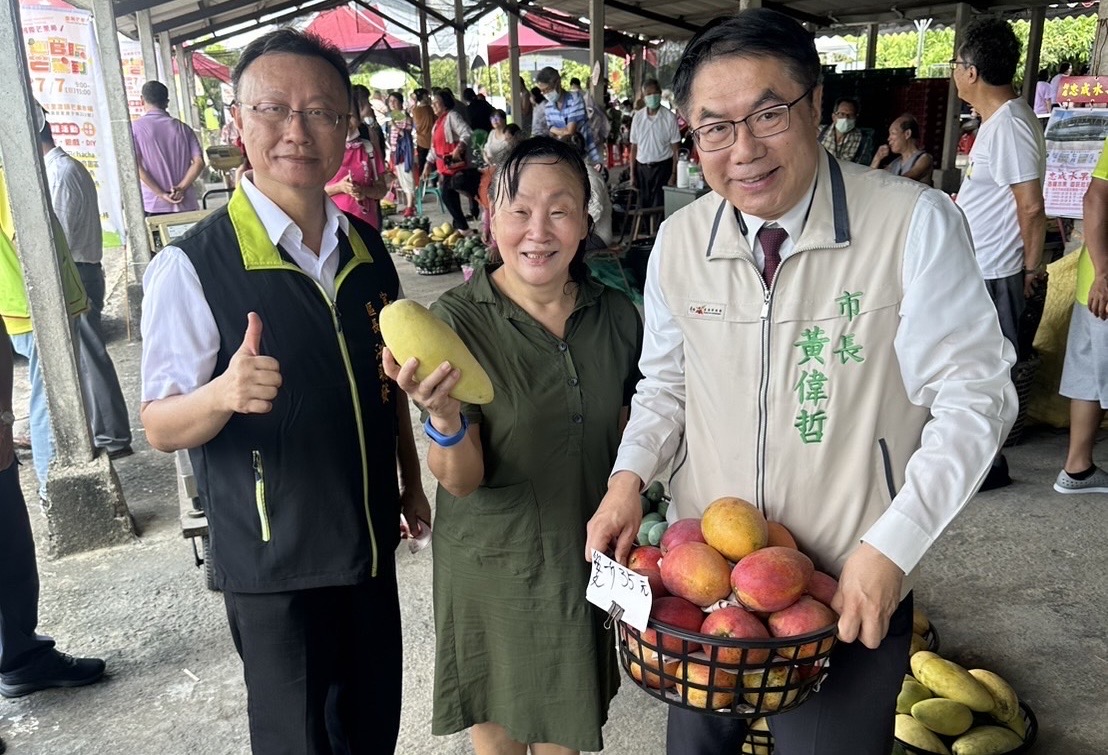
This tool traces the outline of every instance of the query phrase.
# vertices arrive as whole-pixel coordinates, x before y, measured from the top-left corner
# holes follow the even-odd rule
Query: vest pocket
[[[252,457],[255,485],[255,495],[261,530],[261,538],[263,542],[269,542],[271,538],[269,516],[267,508],[266,498],[264,468],[260,451],[253,450]]]

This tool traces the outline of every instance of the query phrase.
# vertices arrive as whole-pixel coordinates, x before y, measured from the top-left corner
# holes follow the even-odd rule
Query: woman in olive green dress
[[[460,374],[445,362],[421,383],[414,380],[415,359],[401,367],[387,354],[386,370],[425,410],[425,429],[432,440],[427,464],[439,482],[434,538],[434,596],[436,656],[433,734],[444,735],[469,728],[476,753],[551,755],[603,748],[601,730],[619,681],[613,634],[603,628],[605,614],[584,600],[589,568],[583,558],[586,524],[602,499],[637,380],[643,325],[629,298],[592,280],[582,258],[588,230],[589,180],[583,162],[566,144],[541,136],[514,147],[492,187],[492,232],[504,263],[477,272],[471,281],[444,294],[432,309],[457,332],[489,374],[496,392],[493,402],[483,406],[463,405],[448,396]]]

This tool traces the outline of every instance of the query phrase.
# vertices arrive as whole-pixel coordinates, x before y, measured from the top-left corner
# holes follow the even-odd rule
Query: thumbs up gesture
[[[275,358],[260,355],[263,326],[261,319],[255,312],[249,312],[248,323],[241,346],[231,359],[223,378],[226,383],[223,393],[228,411],[245,414],[264,414],[272,410],[272,404],[282,383],[279,364]]]

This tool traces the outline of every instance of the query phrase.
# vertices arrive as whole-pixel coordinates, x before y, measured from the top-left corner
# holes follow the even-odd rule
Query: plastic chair
[[[415,198],[416,202],[417,213],[423,215],[423,200],[426,194],[430,193],[437,197],[440,211],[445,213],[447,211],[442,198],[441,190],[438,185],[434,182],[438,176],[437,172],[429,175],[425,174],[421,179]]]

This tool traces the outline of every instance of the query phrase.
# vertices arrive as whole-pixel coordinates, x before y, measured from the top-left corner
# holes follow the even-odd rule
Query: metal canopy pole
[[[530,133],[531,123],[521,123],[523,97],[529,94],[523,91],[521,83],[519,38],[518,29],[519,21],[518,6],[513,10],[509,11],[508,18],[510,76],[512,111],[513,121],[526,133]]]
[[[139,10],[134,14],[144,69],[144,77],[146,81],[158,80],[156,46],[151,20],[150,10]]]
[[[462,0],[454,0],[456,29],[455,34],[456,39],[457,61],[457,74],[458,90],[456,93],[459,97],[467,86],[467,64],[464,41],[465,37],[464,32],[464,19],[463,4]]]
[[[110,133],[121,196],[126,230],[126,240],[134,276],[127,275],[130,305],[137,306],[141,303],[141,278],[151,257],[144,210],[132,140],[130,114],[127,102],[127,94],[121,64],[121,58],[112,0],[93,0],[93,18],[96,37],[102,60],[102,68],[108,114],[111,126]]]
[[[865,63],[865,69],[876,69],[877,53],[877,48],[880,23],[871,23],[867,25],[867,41]]]
[[[427,18],[427,12],[425,8],[420,8],[419,13],[419,21],[421,52],[422,76],[422,84],[423,88],[430,92],[431,86],[431,80],[428,27]]]
[[[607,86],[608,80],[604,42],[605,18],[604,4],[603,0],[589,0],[589,18],[590,22],[589,37],[590,69],[590,79],[588,85],[597,107],[602,107],[604,92]]]
[[[960,119],[961,103],[952,74],[949,84],[946,125],[944,135],[941,169],[936,174],[937,181],[936,186],[949,193],[957,190],[961,182],[961,171],[956,168],[957,148],[961,134]],[[971,19],[971,6],[967,3],[961,2],[955,6],[955,27],[954,52],[956,56],[963,41],[966,29]]]
[[[169,92],[169,104],[168,111],[174,118],[179,117],[180,111],[176,79],[173,73],[173,59],[169,33],[163,33],[158,36],[160,59],[163,72],[162,80]]]
[[[1038,6],[1031,9],[1029,34],[1025,58],[1024,75],[1022,91],[1022,95],[1030,105],[1034,103],[1037,75],[1039,68],[1044,31],[1046,10],[1046,6]]]
[[[1092,58],[1090,62],[1090,74],[1098,76],[1108,75],[1108,2],[1100,2],[1098,9],[1098,20]]]

